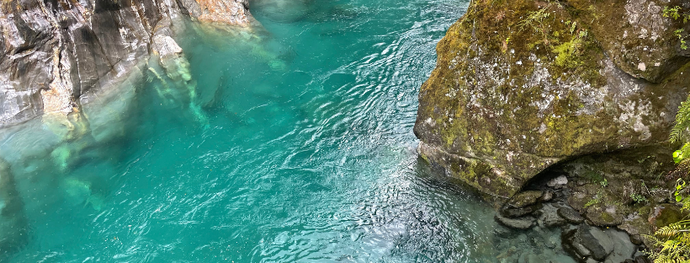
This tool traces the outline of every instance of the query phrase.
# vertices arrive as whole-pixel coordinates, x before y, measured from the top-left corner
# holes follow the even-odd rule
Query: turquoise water
[[[9,262],[496,262],[512,240],[522,244],[533,237],[524,234],[496,239],[492,208],[443,175],[432,172],[415,152],[417,141],[412,132],[416,114],[418,89],[435,65],[435,46],[448,27],[463,14],[468,3],[464,0],[302,0],[294,0],[288,9],[276,0],[253,1],[252,12],[267,31],[230,36],[190,25],[188,32],[178,39],[189,61],[196,94],[192,104],[201,107],[201,118],[184,99],[161,93],[165,84],[151,73],[136,89],[134,100],[125,107],[114,107],[112,127],[118,139],[96,143],[73,143],[65,165],[56,153],[38,158],[11,158],[29,229],[27,244]],[[22,130],[5,136],[4,153],[28,147],[21,142]]]

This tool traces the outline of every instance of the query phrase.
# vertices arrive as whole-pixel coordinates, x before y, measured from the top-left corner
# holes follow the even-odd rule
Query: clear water
[[[510,248],[539,250],[539,236],[552,237],[547,233],[495,236],[494,210],[451,180],[430,171],[415,153],[417,141],[412,132],[416,113],[418,89],[435,65],[435,46],[450,25],[464,13],[467,0],[295,0],[286,8],[276,0],[257,0],[252,3],[252,12],[267,30],[258,39],[212,33],[193,27],[178,39],[189,60],[203,118],[197,118],[187,105],[159,94],[163,83],[150,74],[127,107],[107,106],[114,130],[122,132],[117,140],[101,143],[73,143],[68,165],[56,160],[56,155],[15,154],[26,149],[54,145],[33,135],[41,126],[6,132],[0,150],[13,165],[28,224],[28,244],[8,261],[13,262],[498,262]]]

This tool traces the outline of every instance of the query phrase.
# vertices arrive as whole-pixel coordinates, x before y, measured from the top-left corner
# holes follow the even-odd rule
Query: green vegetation
[[[666,226],[662,227],[655,232],[653,236],[648,236],[657,249],[650,252],[649,254],[655,263],[664,263],[669,262],[673,263],[678,262],[688,262],[690,259],[690,219],[685,219]],[[686,182],[682,179],[678,179],[676,185],[676,189],[674,193],[675,199],[678,202],[682,203],[683,206],[681,210],[686,211],[690,210],[690,198],[683,194],[686,189]]]
[[[544,20],[549,17],[550,17],[550,13],[548,13],[548,7],[533,11],[534,12],[529,12],[527,17],[521,21],[517,24],[521,31],[528,27],[532,29],[536,33],[541,34],[543,38],[544,44],[549,45],[547,34],[547,27],[544,23]]]
[[[670,8],[666,6],[663,11],[663,16],[671,18],[674,20],[678,20],[682,18],[683,23],[687,23],[690,19],[690,14],[684,13],[681,11],[681,7],[677,6]],[[674,31],[674,35],[679,39],[681,45],[681,49],[685,50],[688,49],[686,40],[688,36],[683,34],[685,29],[678,29]]]
[[[587,208],[593,205],[600,203],[600,199],[598,197],[598,196],[594,198],[587,202],[587,203],[582,207],[586,209]]]
[[[586,41],[589,34],[587,30],[578,27],[578,23],[568,20],[564,24],[569,27],[568,31],[571,36],[571,40],[563,43],[554,47],[551,51],[557,54],[555,61],[556,65],[566,68],[574,69],[584,64],[580,58],[584,52],[585,48],[587,44]]]
[[[631,192],[630,196],[635,203],[647,203],[648,201],[646,197],[640,194],[632,193]]]
[[[605,177],[601,182],[600,180],[600,185],[603,187],[607,187],[608,185],[608,181]]]
[[[649,237],[653,242],[655,248],[650,253],[650,258],[657,262],[686,262],[690,261],[690,219],[685,218],[679,221],[663,227],[657,230],[654,235]],[[690,160],[690,141],[687,135],[690,125],[690,95],[685,102],[681,103],[669,139],[671,143],[684,143],[682,147],[673,153],[673,158],[676,164],[680,164],[679,167],[687,165]],[[690,197],[687,196],[686,183],[683,178],[679,178],[676,183],[674,194],[675,201],[682,204],[682,211],[686,211],[690,210]],[[678,20],[682,18],[683,23],[690,21],[690,14],[684,13],[678,5],[674,7],[665,7],[663,11],[663,16]],[[684,29],[676,29],[673,34],[679,39],[681,49],[685,50],[689,48],[686,41],[687,36],[684,32]]]

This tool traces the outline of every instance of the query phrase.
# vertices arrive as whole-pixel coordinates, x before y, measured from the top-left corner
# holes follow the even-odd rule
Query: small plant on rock
[[[667,6],[665,6],[662,14],[665,17],[671,18],[674,20],[678,20],[682,18],[683,23],[687,23],[690,19],[690,14],[683,13],[681,7],[675,6],[670,8]],[[684,50],[688,49],[688,46],[686,40],[688,36],[683,34],[685,29],[678,29],[674,31],[674,35],[679,39],[681,47]]]
[[[644,203],[648,202],[647,198],[641,194],[631,193],[630,198],[636,203]]]
[[[521,32],[526,28],[530,28],[537,33],[541,34],[545,45],[549,45],[547,34],[547,28],[543,21],[547,18],[550,17],[550,13],[548,13],[549,6],[543,8],[536,11],[530,12],[527,17],[519,22],[518,25]]]
[[[685,219],[660,228],[655,232],[653,236],[648,236],[656,248],[649,253],[650,258],[656,263],[663,262],[663,263],[668,262],[672,263],[679,262],[686,262],[690,261],[690,219]],[[675,200],[683,204],[682,210],[686,211],[690,209],[690,199],[682,193],[686,187],[686,182],[682,179],[678,179],[676,183],[676,189],[674,193]]]

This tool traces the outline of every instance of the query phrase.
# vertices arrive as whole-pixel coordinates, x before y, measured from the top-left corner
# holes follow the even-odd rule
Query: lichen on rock
[[[493,1],[473,1],[464,17],[452,26],[437,47],[438,57],[437,66],[420,90],[418,115],[414,130],[420,141],[419,152],[425,159],[444,168],[449,175],[460,178],[496,201],[504,200],[514,194],[532,178],[551,165],[582,155],[665,144],[677,108],[688,92],[688,54],[675,48],[676,41],[670,35],[675,28],[673,22],[661,19],[661,7],[668,3],[655,0],[603,1],[596,2],[573,0],[554,2],[525,0],[511,1],[497,0]],[[648,33],[642,39],[644,29]]]

